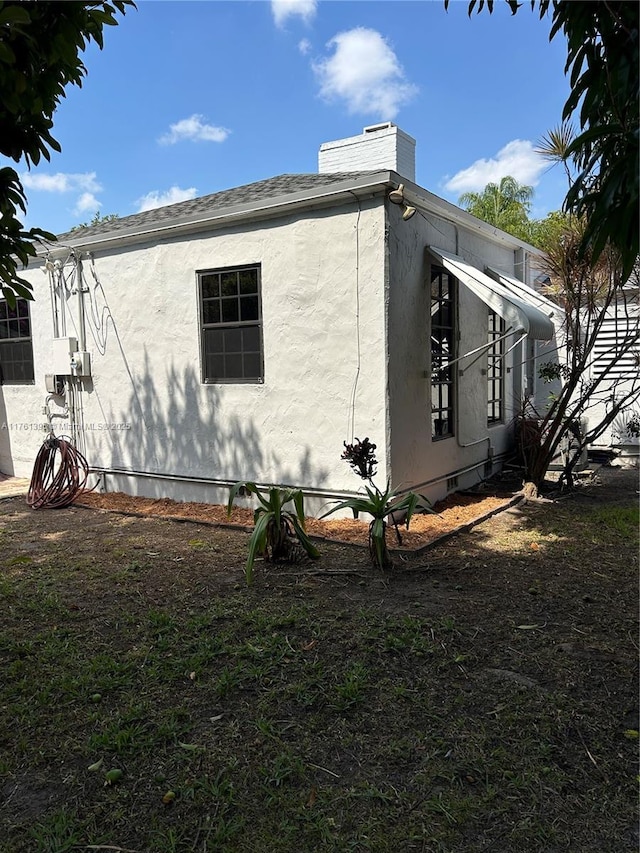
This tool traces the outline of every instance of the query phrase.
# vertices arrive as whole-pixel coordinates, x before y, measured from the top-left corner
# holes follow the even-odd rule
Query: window
[[[455,280],[443,267],[431,266],[431,358],[432,398],[431,402],[432,436],[435,439],[452,436],[454,432],[454,372],[450,362],[455,358]]]
[[[34,371],[29,306],[29,302],[22,298],[17,298],[13,309],[6,300],[0,300],[0,381],[4,384],[25,384],[34,382]]]
[[[487,377],[488,381],[488,411],[487,420],[489,425],[501,422],[504,418],[504,349],[505,321],[490,309],[488,315],[488,341],[490,345],[488,352]]]
[[[263,382],[262,329],[260,294],[260,266],[246,266],[198,273],[201,313],[201,338],[203,379],[204,383],[223,382]]]

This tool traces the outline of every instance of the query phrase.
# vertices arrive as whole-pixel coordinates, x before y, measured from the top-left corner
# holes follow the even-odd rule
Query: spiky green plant
[[[341,458],[347,462],[358,476],[370,484],[365,487],[366,495],[358,496],[338,503],[325,513],[321,518],[343,509],[351,509],[355,516],[362,512],[373,517],[369,527],[369,551],[373,565],[383,570],[391,568],[392,564],[386,541],[387,518],[391,517],[395,530],[398,544],[403,544],[397,521],[397,516],[403,516],[407,530],[412,516],[418,508],[432,513],[431,505],[427,499],[412,492],[402,493],[397,489],[392,488],[388,482],[385,490],[381,491],[372,480],[377,470],[376,446],[366,437],[362,441],[356,437],[354,443],[343,442],[344,448]]]
[[[285,560],[292,560],[295,556],[294,544],[299,543],[310,558],[315,559],[320,556],[318,551],[307,535],[305,529],[304,498],[301,489],[282,489],[274,486],[262,490],[254,482],[237,482],[230,490],[227,512],[231,514],[234,500],[241,490],[251,495],[255,495],[260,504],[254,512],[254,529],[250,539],[245,574],[248,586],[253,582],[253,568],[256,557],[262,555],[274,562]],[[287,504],[293,504],[292,508],[285,508]]]
[[[412,492],[400,494],[389,485],[382,491],[370,481],[370,486],[365,486],[366,495],[358,496],[339,502],[321,517],[323,518],[342,509],[351,509],[355,514],[366,513],[372,517],[369,527],[369,552],[374,566],[383,570],[391,569],[392,563],[386,540],[386,532],[388,524],[388,518],[392,517],[399,543],[403,544],[394,516],[402,514],[407,530],[412,516],[417,509],[431,511],[431,505],[427,499]]]

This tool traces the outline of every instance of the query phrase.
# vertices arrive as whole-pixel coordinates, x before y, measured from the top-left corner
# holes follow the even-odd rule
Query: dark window
[[[12,308],[6,300],[0,300],[0,381],[4,384],[25,384],[34,382],[34,371],[29,306],[29,301],[17,297],[15,307]]]
[[[260,266],[252,266],[203,272],[198,273],[201,310],[201,337],[203,382],[259,382],[263,380],[262,327],[260,296]]]
[[[504,347],[505,321],[490,309],[488,315],[488,341],[490,345],[488,352],[487,376],[488,380],[488,424],[494,424],[503,421],[504,417]]]
[[[455,280],[443,267],[431,266],[431,376],[432,386],[431,403],[432,437],[436,439],[454,435],[454,371],[450,363],[455,357]]]

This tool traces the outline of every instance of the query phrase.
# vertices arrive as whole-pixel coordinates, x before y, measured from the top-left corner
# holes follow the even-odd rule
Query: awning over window
[[[560,307],[545,296],[529,286],[498,268],[486,266],[485,271],[493,278],[494,278],[511,292],[523,299],[527,302],[537,307],[546,315],[559,321],[561,317],[562,311]]]
[[[443,265],[451,273],[503,319],[514,333],[520,331],[537,340],[550,340],[554,333],[554,327],[548,316],[528,299],[531,298],[523,291],[518,295],[490,277],[457,255],[429,246],[429,250]]]

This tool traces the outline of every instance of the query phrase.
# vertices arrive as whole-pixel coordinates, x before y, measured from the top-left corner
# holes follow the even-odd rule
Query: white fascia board
[[[113,232],[107,231],[100,235],[94,235],[86,238],[51,244],[52,249],[38,250],[38,254],[46,254],[57,248],[76,249],[87,251],[125,246],[145,241],[153,237],[170,237],[177,235],[195,233],[212,228],[220,228],[238,223],[282,215],[293,210],[322,207],[337,203],[343,203],[355,197],[362,199],[384,193],[392,182],[394,173],[383,171],[367,174],[354,180],[342,181],[277,197],[241,204],[205,214],[196,214],[166,222],[160,221]]]
[[[544,253],[539,249],[508,233],[479,219],[448,201],[428,191],[397,176],[395,180],[404,182],[404,196],[407,203],[424,213],[428,212],[452,223],[463,227],[478,234],[494,243],[515,250],[520,249],[539,257],[544,257]]]

